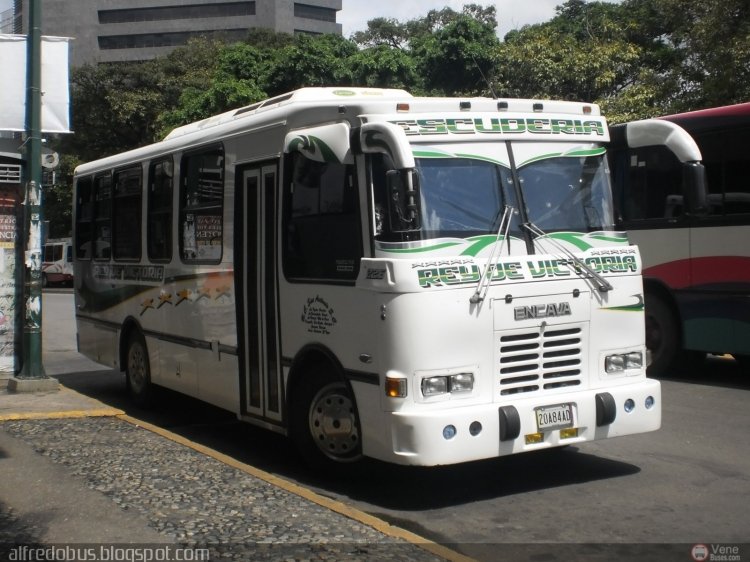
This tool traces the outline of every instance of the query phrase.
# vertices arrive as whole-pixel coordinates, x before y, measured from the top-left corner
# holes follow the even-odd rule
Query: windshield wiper
[[[496,254],[502,254],[502,250],[508,237],[513,211],[513,206],[505,205],[498,229],[495,241],[493,243],[492,250],[487,262],[486,266],[480,278],[474,293],[470,299],[470,303],[475,304],[483,301],[491,283],[490,269],[493,265]]]
[[[529,221],[523,225],[532,233],[540,237],[544,236],[546,241],[548,241],[573,262],[580,270],[584,270],[589,274],[589,278],[593,280],[600,292],[606,292],[612,290],[613,286],[605,279],[597,273],[563,245],[555,239],[550,237],[540,228]],[[576,273],[580,272],[575,268],[573,268]]]

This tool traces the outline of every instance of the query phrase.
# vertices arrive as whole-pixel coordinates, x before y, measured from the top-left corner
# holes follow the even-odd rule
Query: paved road
[[[663,379],[663,428],[655,433],[625,437],[555,451],[517,456],[459,466],[429,469],[396,467],[368,460],[346,479],[328,480],[317,478],[299,467],[287,442],[279,436],[233,421],[232,415],[166,392],[158,412],[138,411],[123,398],[123,380],[118,374],[88,364],[89,371],[59,377],[64,384],[236,458],[310,487],[322,494],[343,501],[480,560],[497,560],[501,551],[517,558],[521,548],[525,559],[579,559],[584,548],[593,559],[622,559],[626,553],[638,553],[638,560],[689,559],[692,544],[733,545],[750,542],[750,414],[750,376],[743,375],[731,359],[711,358],[697,374]],[[64,315],[72,312],[69,295],[47,295],[45,299],[45,326],[67,326]],[[62,353],[71,333],[52,335],[45,331],[45,352]],[[661,548],[680,553],[677,558],[668,558]],[[61,337],[58,351],[47,348]],[[742,559],[750,558],[750,550],[745,544]]]

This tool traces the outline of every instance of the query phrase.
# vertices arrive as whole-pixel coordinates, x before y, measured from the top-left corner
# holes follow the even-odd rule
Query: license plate
[[[562,404],[537,408],[535,409],[538,431],[542,432],[546,430],[558,429],[572,427],[574,423],[573,420],[573,407],[571,403]]]

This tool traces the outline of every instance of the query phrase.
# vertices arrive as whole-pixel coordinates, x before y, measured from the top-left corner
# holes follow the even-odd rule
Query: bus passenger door
[[[281,373],[279,341],[276,219],[278,202],[278,161],[240,167],[236,170],[237,186],[235,200],[235,278],[237,301],[237,314],[241,415],[260,418],[273,423],[281,423]]]

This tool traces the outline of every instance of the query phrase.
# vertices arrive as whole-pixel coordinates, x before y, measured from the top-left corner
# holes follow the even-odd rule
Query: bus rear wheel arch
[[[357,461],[362,458],[362,449],[360,425],[356,402],[350,388],[334,367],[324,364],[314,364],[297,375],[303,377],[298,383],[290,401],[290,434],[299,452],[307,464],[314,469],[328,469]]]

